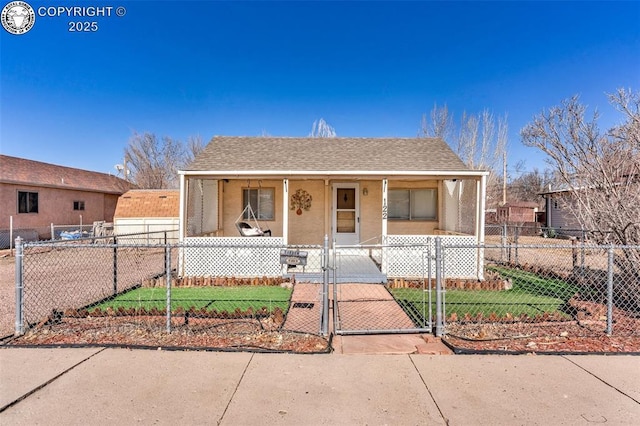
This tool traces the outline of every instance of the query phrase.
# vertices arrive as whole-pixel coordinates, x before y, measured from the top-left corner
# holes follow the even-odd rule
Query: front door
[[[337,245],[355,245],[359,243],[359,224],[360,220],[359,213],[359,185],[356,183],[337,183],[333,185],[333,236]]]

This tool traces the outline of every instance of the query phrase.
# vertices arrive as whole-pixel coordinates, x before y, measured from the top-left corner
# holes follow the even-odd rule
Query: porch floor
[[[387,276],[381,272],[377,265],[371,257],[364,250],[363,253],[335,253],[336,265],[331,265],[331,269],[329,272],[329,281],[334,283],[334,269],[335,271],[335,283],[387,283]],[[321,268],[320,253],[315,253],[310,251],[308,255],[308,264],[306,267],[298,266],[288,269],[282,276],[289,279],[295,278],[295,282],[312,283],[323,283],[323,274]],[[330,256],[330,263],[333,263],[333,252]]]

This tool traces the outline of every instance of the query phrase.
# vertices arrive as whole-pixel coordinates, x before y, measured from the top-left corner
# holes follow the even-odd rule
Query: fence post
[[[501,252],[501,261],[502,261],[506,260],[504,258],[508,256],[506,255],[507,247],[506,249],[507,243],[507,227],[506,223],[503,223],[501,233],[501,243],[502,247]],[[509,260],[511,259],[506,259]]]
[[[518,265],[519,265],[518,255],[519,233],[519,229],[520,229],[517,225],[514,230],[515,250],[515,264]]]
[[[329,287],[328,283],[329,279],[329,240],[328,235],[325,234],[324,238],[322,262],[323,276],[322,302],[323,310],[321,328],[321,335],[328,335],[329,323],[329,300],[328,295]]]
[[[606,333],[609,337],[612,333],[613,315],[613,281],[614,273],[613,269],[614,261],[614,251],[613,246],[609,246],[608,250],[607,283],[607,318]]]
[[[441,237],[435,237],[435,262],[436,284],[436,336],[440,338],[443,334],[443,328],[442,283],[442,241]]]
[[[24,335],[24,290],[23,259],[24,248],[21,237],[18,236],[15,241],[15,248],[16,252],[15,259],[15,277],[16,299],[15,335],[16,336]]]
[[[51,234],[51,240],[55,240],[55,236],[54,225],[53,223],[50,224]]]
[[[580,269],[581,277],[584,277],[585,273],[585,258],[586,252],[585,254],[586,233],[583,227],[581,230],[581,264]]]
[[[571,236],[572,256],[572,270],[575,271],[577,266],[578,261],[577,248],[577,242],[576,238],[572,237]]]
[[[13,248],[14,250],[13,241],[13,216],[10,216],[9,242],[10,248],[9,246],[10,251],[10,255],[13,255]]]
[[[117,255],[117,238],[118,237],[114,236],[113,255],[113,293],[114,297],[117,294],[118,290],[118,273],[117,268],[118,270]]]
[[[165,264],[166,286],[166,329],[167,333],[171,333],[171,269],[171,251],[169,245],[165,245]]]

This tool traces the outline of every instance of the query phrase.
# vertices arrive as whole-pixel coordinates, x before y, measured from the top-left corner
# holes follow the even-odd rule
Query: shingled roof
[[[121,196],[118,200],[115,213],[113,218],[141,218],[145,217],[152,218],[169,217],[174,218],[179,216],[179,190],[131,190]]]
[[[187,167],[186,171],[218,172],[267,171],[343,172],[393,172],[397,171],[434,172],[468,172],[469,170],[461,160],[442,139],[436,138],[299,138],[277,137],[241,137],[215,136],[198,157]]]
[[[122,194],[134,186],[130,183],[113,175],[62,166],[4,155],[0,155],[0,183],[18,184],[43,187],[49,187],[105,193]]]

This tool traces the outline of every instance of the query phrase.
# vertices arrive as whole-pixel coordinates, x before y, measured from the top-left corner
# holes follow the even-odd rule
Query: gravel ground
[[[117,280],[113,279],[114,262],[112,248],[97,245],[93,247],[85,248],[46,249],[35,247],[25,250],[24,264],[25,300],[25,322],[33,324],[39,322],[51,314],[53,309],[64,311],[70,308],[77,309],[110,296],[114,294],[114,286],[117,293],[141,283],[143,279],[154,276],[164,271],[164,254],[162,249],[153,248],[149,249],[124,248],[118,250],[116,262]],[[0,338],[14,333],[15,326],[15,258],[0,252],[0,322]]]
[[[15,323],[15,259],[9,256],[8,250],[4,250],[0,252],[0,338],[13,334]]]
[[[579,242],[574,253],[571,246],[571,240],[546,238],[529,236],[523,236],[518,239],[518,244],[525,245],[546,246],[541,248],[519,248],[517,252],[517,263],[533,265],[560,273],[572,273],[574,269],[574,254],[576,262],[575,266],[597,271],[607,271],[607,251],[586,247],[582,249]],[[485,249],[485,255],[488,260],[497,261],[505,261],[510,260],[516,263],[516,250],[512,249],[510,255],[506,249],[494,248]],[[501,244],[501,238],[497,236],[487,236],[485,242],[489,245]]]

